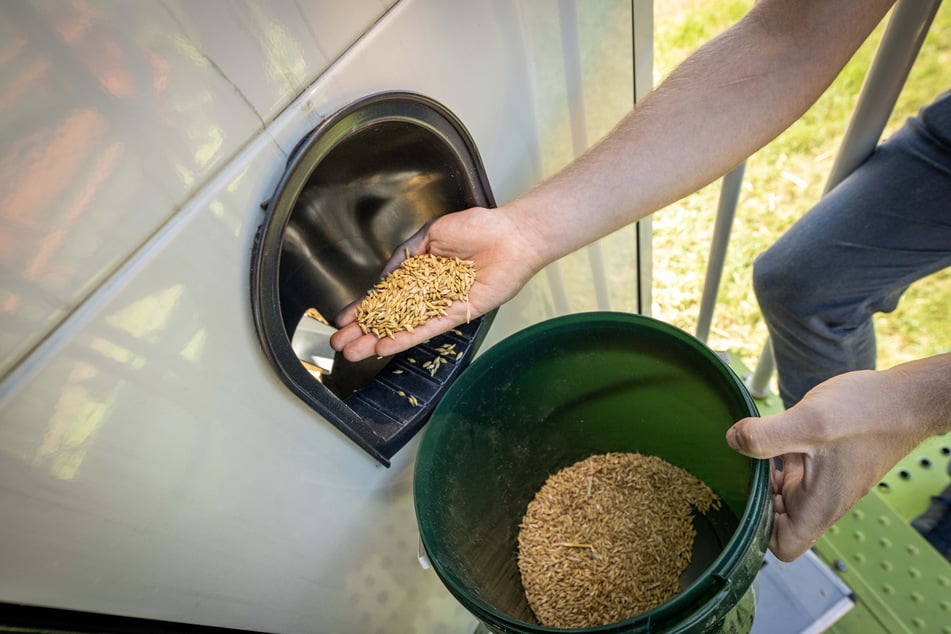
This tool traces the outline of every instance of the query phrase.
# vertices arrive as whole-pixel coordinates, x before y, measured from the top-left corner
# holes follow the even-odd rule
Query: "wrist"
[[[903,417],[907,423],[923,440],[931,436],[951,431],[951,352],[922,359],[908,362],[883,371],[889,378],[893,393],[900,396]]]
[[[517,256],[529,269],[529,277],[533,276],[546,266],[564,255],[559,250],[560,236],[553,232],[553,227],[545,225],[543,214],[532,202],[521,199],[517,199],[498,208],[496,212],[503,214],[511,227],[511,233],[515,239]]]

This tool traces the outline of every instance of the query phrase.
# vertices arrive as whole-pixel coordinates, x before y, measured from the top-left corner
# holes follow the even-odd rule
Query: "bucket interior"
[[[684,588],[716,573],[726,545],[739,531],[762,532],[763,509],[748,508],[754,487],[766,488],[767,466],[733,452],[725,443],[724,432],[735,420],[757,414],[754,403],[732,371],[699,341],[673,327],[645,317],[614,313],[596,313],[563,317],[528,328],[489,349],[469,367],[437,407],[425,433],[417,459],[415,480],[416,508],[422,540],[433,566],[450,591],[477,615],[495,621],[535,622],[524,595],[517,566],[517,529],[529,502],[550,474],[592,455],[609,452],[635,452],[658,456],[704,480],[723,500],[723,509],[695,519],[697,536],[692,563],[680,580]],[[768,496],[759,490],[758,505]]]

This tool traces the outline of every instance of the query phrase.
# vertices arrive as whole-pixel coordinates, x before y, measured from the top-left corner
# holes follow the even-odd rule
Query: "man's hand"
[[[364,334],[356,322],[356,303],[343,310],[335,321],[340,328],[331,338],[331,346],[352,362],[375,356],[389,356],[410,348],[422,342],[490,311],[512,298],[542,266],[537,251],[531,244],[530,236],[524,236],[505,209],[474,208],[441,216],[399,247],[385,270],[390,272],[405,258],[405,254],[416,255],[429,252],[439,256],[473,260],[477,275],[469,294],[469,303],[456,301],[448,308],[446,316],[429,320],[411,333],[406,331],[381,339],[372,334]]]
[[[947,428],[951,421],[948,415],[948,389],[951,376],[951,355],[946,354],[902,365],[887,371],[857,371],[835,377],[814,388],[797,404],[785,412],[761,418],[747,418],[739,421],[726,432],[728,445],[742,454],[757,458],[782,457],[782,469],[772,472],[775,519],[770,548],[780,560],[791,561],[810,548],[823,533],[874,487],[893,466],[926,438]]]

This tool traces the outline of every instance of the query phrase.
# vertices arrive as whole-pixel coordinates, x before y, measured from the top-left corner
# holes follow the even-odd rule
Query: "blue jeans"
[[[813,387],[831,377],[848,371],[875,368],[876,345],[872,314],[894,311],[903,292],[915,281],[951,265],[951,91],[946,92],[918,113],[804,216],[754,262],[753,286],[770,334],[776,362],[780,394],[787,408],[796,403]],[[951,321],[938,324],[938,336],[951,339]],[[934,298],[939,302],[947,303],[947,298]]]

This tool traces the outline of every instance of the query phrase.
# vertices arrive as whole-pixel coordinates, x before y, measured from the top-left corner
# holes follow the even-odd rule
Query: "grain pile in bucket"
[[[518,565],[529,604],[541,625],[560,628],[591,627],[621,621],[663,604],[679,592],[679,577],[689,564],[696,532],[692,523],[692,507],[702,512],[721,506],[719,498],[701,480],[655,456],[632,453],[609,453],[592,456],[551,475],[529,504],[518,533]]]
[[[446,315],[446,309],[456,300],[468,302],[469,291],[475,279],[475,268],[471,261],[426,254],[407,258],[401,265],[373,287],[357,307],[357,321],[364,334],[371,333],[382,338],[403,330],[413,332],[414,328],[432,318]]]

